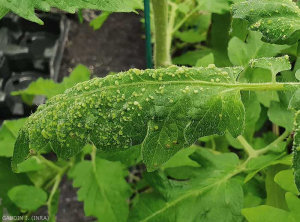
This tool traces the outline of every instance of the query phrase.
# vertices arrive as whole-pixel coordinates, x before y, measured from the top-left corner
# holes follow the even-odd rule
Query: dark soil
[[[133,68],[138,68],[142,69],[146,68],[145,55],[145,46],[143,28],[141,21],[140,23],[141,16],[133,13],[116,13],[111,15],[100,30],[95,31],[90,27],[88,22],[80,24],[76,17],[71,17],[71,23],[69,35],[69,40],[66,46],[60,74],[60,80],[69,74],[76,65],[80,63],[89,67],[95,76],[104,77],[111,71],[115,72],[124,71]],[[61,193],[59,205],[59,209],[57,215],[57,222],[84,222],[95,221],[95,219],[85,217],[83,207],[83,203],[77,201],[76,191],[72,186],[72,182],[65,177],[60,187]]]
[[[69,74],[76,65],[80,63],[89,67],[93,74],[99,77],[103,77],[110,72],[118,72],[127,70],[131,68],[137,68],[144,69],[146,65],[145,58],[145,45],[143,27],[142,23],[140,22],[141,16],[133,13],[113,13],[104,24],[101,29],[95,31],[90,27],[88,21],[81,24],[78,21],[76,17],[71,18],[71,26],[69,34],[69,40],[67,43],[61,68],[60,77],[68,76]]]

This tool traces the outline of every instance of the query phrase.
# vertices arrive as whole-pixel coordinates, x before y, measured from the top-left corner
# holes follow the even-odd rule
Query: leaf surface
[[[244,123],[244,107],[241,100],[240,91],[241,87],[235,82],[241,68],[188,68],[172,66],[166,69],[140,71],[136,69],[101,79],[97,78],[87,82],[81,83],[68,90],[64,94],[51,98],[46,105],[40,106],[37,112],[31,116],[26,124],[20,131],[15,147],[13,161],[13,166],[15,166],[43,148],[49,143],[60,159],[66,159],[76,154],[88,143],[92,143],[100,150],[113,153],[120,151],[124,151],[132,146],[142,144],[142,153],[143,159],[147,166],[148,170],[153,171],[169,159],[182,148],[188,147],[201,137],[215,134],[222,135],[228,130],[234,138],[243,133]]]
[[[18,132],[22,126],[23,126],[26,120],[25,118],[23,119],[8,121],[4,121],[0,130],[0,156],[8,157],[12,157],[15,143],[17,138]]]
[[[289,212],[281,209],[265,205],[260,206],[252,208],[247,208],[242,210],[243,215],[244,215],[249,222],[284,222],[286,221],[291,222],[295,222],[300,220],[300,216],[299,209],[300,201],[296,196],[291,193],[286,193],[286,200],[290,211]]]
[[[73,171],[72,171],[70,176],[74,179],[73,186],[77,188],[80,188],[77,193],[79,201],[84,201],[84,209],[86,216],[95,216],[101,221],[121,222],[126,221],[129,209],[126,199],[130,197],[130,187],[126,182],[124,178],[125,175],[124,170],[124,166],[118,162],[112,162],[96,157],[94,161],[85,161],[78,163]]]
[[[43,189],[32,186],[24,185],[19,185],[21,186],[16,186],[9,190],[8,193],[9,198],[21,209],[23,210],[34,211],[36,210],[44,204],[46,203],[47,199],[47,194]]]
[[[75,84],[89,80],[91,75],[90,70],[86,67],[82,65],[78,65],[73,71],[70,75],[69,77],[65,77],[61,83],[56,83],[51,79],[46,79],[40,78],[36,81],[30,84],[27,89],[14,92],[11,94],[16,96],[18,95],[22,96],[23,101],[28,105],[32,105],[33,100],[35,95],[43,95],[47,97],[48,99],[54,96],[62,93],[66,90],[74,86]]]
[[[191,155],[191,159],[201,165],[201,169],[199,167],[197,176],[186,181],[179,181],[168,179],[164,173],[157,171],[153,173],[148,173],[146,176],[147,182],[156,190],[149,193],[141,195],[139,201],[133,208],[129,221],[183,221],[188,222],[193,221],[210,222],[208,221],[229,222],[234,222],[242,220],[240,212],[243,204],[243,193],[242,188],[238,182],[232,177],[238,164],[238,157],[234,154],[213,154],[211,151],[201,148]]]
[[[28,20],[41,24],[44,23],[37,17],[35,13],[35,8],[46,12],[50,11],[51,7],[55,7],[64,11],[71,13],[75,13],[76,10],[84,8],[87,9],[95,9],[113,12],[129,12],[134,10],[126,4],[127,0],[108,0],[110,1],[104,0],[58,0],[60,1],[52,0],[21,0],[23,1],[15,0],[0,0],[0,5],[2,6],[2,10],[0,10],[0,17],[9,10]]]
[[[233,5],[232,11],[234,19],[242,19],[247,21],[249,29],[253,31],[257,31],[261,32],[263,36],[262,40],[266,42],[280,44],[287,44],[291,45],[295,43],[299,40],[300,26],[300,10],[294,1],[286,0],[249,0]]]

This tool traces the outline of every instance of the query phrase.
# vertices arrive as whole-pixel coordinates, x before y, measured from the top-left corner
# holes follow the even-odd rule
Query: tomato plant
[[[12,157],[12,172],[7,158],[0,159],[1,169],[0,173],[2,206],[12,214],[21,210],[29,215],[43,205],[47,206],[51,221],[55,221],[58,206],[59,186],[63,175],[67,174],[78,191],[78,199],[84,202],[85,216],[94,216],[100,221],[248,221],[252,222],[275,221],[299,221],[300,217],[297,208],[300,204],[298,197],[300,186],[300,75],[298,42],[300,38],[300,10],[295,2],[288,0],[201,0],[197,1],[177,0],[152,0],[154,55],[155,69],[140,70],[135,69],[79,83],[58,95],[48,90],[57,87],[55,91],[61,92],[67,84],[57,85],[44,80],[34,83],[44,87],[35,87],[33,83],[27,90],[15,92],[26,100],[33,95],[47,95],[48,101],[26,120],[5,123],[0,131],[1,141],[7,148],[0,148],[1,156]],[[133,7],[124,0],[102,1],[33,1],[23,1],[20,7],[16,8],[17,0],[1,1],[3,15],[10,10],[32,21],[42,23],[34,14],[34,7],[47,11],[52,6],[71,12],[79,8],[90,8],[108,11],[132,11]],[[49,161],[42,155],[53,150],[59,161]],[[184,48],[193,49],[175,58],[173,53]],[[80,81],[71,78],[63,81],[71,86]],[[76,73],[88,73],[84,67],[79,66]],[[134,169],[144,169],[142,175],[134,173]],[[189,67],[175,65],[188,63]],[[9,176],[11,180],[3,180]],[[231,19],[229,13],[231,7]]]

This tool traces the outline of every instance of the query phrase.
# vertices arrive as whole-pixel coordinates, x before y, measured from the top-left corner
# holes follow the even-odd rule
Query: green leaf
[[[195,66],[196,67],[206,67],[211,64],[214,64],[214,57],[213,53],[211,53],[207,55],[198,60]]]
[[[187,181],[178,181],[169,179],[161,172],[157,171],[146,175],[146,179],[155,190],[149,193],[145,193],[140,196],[139,200],[132,210],[129,220],[133,222],[138,221],[175,221],[183,221],[187,222],[192,221],[210,222],[215,221],[221,222],[226,221],[241,221],[241,216],[240,212],[243,204],[243,193],[242,188],[238,182],[232,178],[239,161],[235,154],[214,154],[210,151],[205,149],[200,149],[191,155],[191,158],[202,166],[199,171],[197,176]]]
[[[216,68],[212,66],[205,68],[189,68],[172,66],[166,69],[140,71],[136,69],[101,79],[95,79],[79,84],[68,90],[64,94],[51,98],[46,105],[40,106],[37,112],[29,118],[29,120],[21,130],[15,146],[13,161],[13,167],[22,162],[31,155],[43,149],[49,142],[59,158],[65,159],[75,155],[87,144],[91,142],[101,150],[113,153],[125,150],[132,146],[142,144],[142,155],[149,171],[153,171],[168,160],[182,148],[188,147],[201,137],[215,134],[222,135],[228,130],[234,138],[243,133],[244,123],[244,107],[241,100],[240,91],[241,87],[237,85],[236,78],[241,68]]]
[[[178,57],[176,57],[173,59],[173,63],[179,65],[186,65],[195,66],[198,60],[210,54],[211,52],[211,50],[199,50],[195,51],[189,51],[186,53]]]
[[[250,160],[248,164],[247,165],[247,169],[251,172],[246,176],[245,181],[246,182],[247,182],[253,178],[256,174],[267,167],[279,164],[285,165],[289,166],[292,165],[292,158],[291,156],[287,156],[283,154],[269,153],[271,154],[264,155],[254,159]]]
[[[252,208],[247,208],[242,210],[243,215],[244,215],[249,222],[281,222],[288,221],[295,222],[300,220],[300,215],[299,210],[300,200],[294,195],[290,193],[286,193],[286,200],[290,211],[287,211],[273,207],[264,205]]]
[[[43,95],[47,97],[48,99],[54,96],[62,93],[66,90],[74,86],[75,84],[86,81],[90,79],[90,70],[86,67],[82,65],[78,65],[73,71],[70,75],[69,77],[65,77],[61,83],[56,83],[51,79],[47,79],[39,78],[37,81],[30,84],[27,89],[11,93],[13,94],[11,95],[21,95],[24,101],[25,102],[29,105],[31,105],[35,96],[38,95]]]
[[[296,195],[298,195],[298,191],[296,186],[295,184],[294,177],[293,173],[291,169],[287,170],[283,170],[276,174],[274,181],[282,188],[287,191],[292,193]]]
[[[298,81],[299,79],[300,81],[300,69],[296,71],[295,75]]]
[[[230,9],[230,4],[234,1],[224,0],[197,0],[201,6],[201,10],[205,11],[219,14],[223,14],[229,11]]]
[[[50,11],[51,7],[55,7],[64,11],[71,13],[75,13],[76,10],[84,8],[87,9],[94,9],[113,12],[129,12],[134,10],[132,8],[128,7],[125,0],[112,0],[108,1],[104,0],[62,0],[58,1],[50,0],[42,0],[44,1],[36,0],[35,1],[29,0],[25,0],[20,2],[19,0],[0,0],[0,4],[2,8],[1,12],[9,10],[28,20],[41,24],[43,23],[35,14],[35,9],[37,9],[48,12]],[[2,12],[0,15],[3,15]]]
[[[97,152],[97,156],[103,159],[105,159],[111,161],[119,161],[123,164],[129,167],[132,166],[137,165],[141,160],[142,159],[141,154],[141,146],[139,145],[132,147],[131,148],[121,152],[112,153],[102,152],[101,151]]]
[[[16,141],[18,133],[18,132],[23,125],[25,124],[26,118],[21,119],[9,121],[4,121],[0,130],[0,156],[8,157],[12,157],[13,155],[14,145]]]
[[[84,201],[84,207],[85,215],[97,217],[99,220],[104,221],[118,222],[127,221],[127,216],[129,211],[129,207],[126,200],[131,194],[129,185],[126,183],[125,179],[124,166],[118,162],[111,162],[97,157],[92,161],[85,161],[78,163],[70,175],[74,180],[73,185],[76,188],[80,188],[77,193],[79,201]]]
[[[10,209],[15,207],[8,197],[7,194],[10,189],[16,186],[23,184],[30,184],[30,181],[26,175],[27,174],[16,174],[12,172],[11,167],[11,163],[10,159],[0,157],[0,199],[2,199],[2,206],[8,209],[9,213],[11,210],[13,215],[15,215],[18,213],[14,210],[16,209]]]
[[[43,189],[32,186],[24,185],[19,185],[21,186],[16,186],[9,190],[8,193],[9,198],[21,209],[23,210],[34,211],[36,210],[44,204],[46,203],[47,199],[47,194]]]
[[[300,11],[298,7],[295,2],[288,0],[250,0],[235,4],[232,9],[233,19],[242,19],[248,21],[248,28],[253,31],[257,31],[261,32],[263,36],[262,39],[263,41],[272,43],[281,44],[287,44],[292,45],[298,41],[300,37],[299,36]]]
[[[188,43],[200,43],[202,41],[206,40],[206,36],[207,34],[205,30],[203,33],[199,33],[199,32],[192,29],[189,30],[176,33],[176,37],[180,39],[182,41]]]
[[[287,131],[292,132],[293,128],[294,118],[295,113],[291,110],[288,110],[289,103],[290,97],[289,95],[284,93],[285,92],[280,92],[279,94],[280,102],[271,101],[270,107],[268,111],[268,116],[271,122],[279,126],[284,127]]]
[[[283,71],[289,70],[291,69],[291,65],[289,60],[289,56],[288,55],[284,55],[286,56],[275,58],[264,58],[254,59],[250,61],[251,67],[254,68],[260,68],[267,69],[271,71],[272,75],[273,82],[275,82],[277,74]]]
[[[229,58],[233,65],[242,66],[246,69],[248,69],[250,60],[252,59],[256,59],[265,57],[269,57],[276,56],[283,49],[287,47],[285,46],[278,46],[265,43],[260,40],[262,34],[254,32],[250,32],[248,37],[246,43],[240,39],[236,37],[233,37],[230,41],[228,47]]]
[[[90,26],[93,27],[94,30],[96,30],[100,29],[109,16],[112,12],[105,12],[105,11],[101,13],[98,17],[94,19],[90,22]]]
[[[211,35],[210,46],[214,55],[214,60],[217,67],[223,67],[232,66],[228,56],[228,49],[227,51],[229,41],[230,39],[229,33],[231,21],[231,17],[230,13],[229,13],[221,15],[217,14],[212,14],[212,18],[211,25],[212,23],[211,31]]]
[[[18,165],[18,170],[20,173],[25,172],[30,172],[35,171],[42,170],[46,168],[45,164],[37,157],[33,157],[25,161]]]

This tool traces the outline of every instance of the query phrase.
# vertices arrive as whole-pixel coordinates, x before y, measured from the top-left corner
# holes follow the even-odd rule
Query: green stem
[[[291,133],[287,131],[286,130],[283,134],[270,144],[264,148],[256,151],[257,155],[261,155],[265,154],[270,151],[271,151],[273,147],[278,145],[278,143],[279,143],[286,139],[290,134]]]
[[[155,37],[154,58],[155,68],[162,67],[166,67],[172,64],[171,60],[169,42],[168,35],[168,0],[152,0],[154,19],[155,32]]]
[[[250,159],[253,158],[257,157],[256,149],[255,151],[252,147],[246,140],[243,136],[240,136],[238,137],[237,138],[244,148]]]

